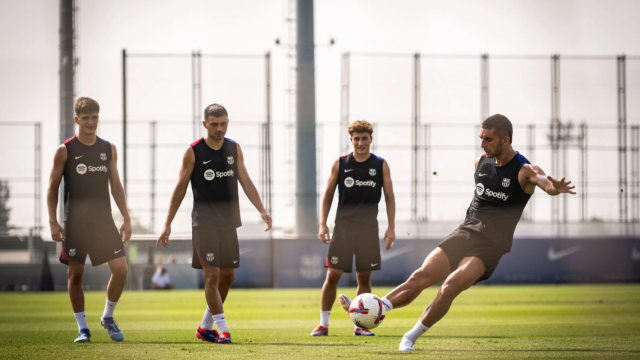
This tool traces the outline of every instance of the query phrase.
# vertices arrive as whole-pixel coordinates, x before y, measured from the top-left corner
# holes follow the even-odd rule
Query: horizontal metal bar
[[[33,122],[27,121],[23,122],[13,121],[0,121],[0,126],[34,126],[40,124],[42,123],[40,122]]]

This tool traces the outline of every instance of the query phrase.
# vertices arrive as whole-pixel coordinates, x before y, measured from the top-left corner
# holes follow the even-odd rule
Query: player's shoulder
[[[375,154],[371,153],[371,155],[375,161],[382,163],[386,162],[385,161],[385,159]]]
[[[516,158],[520,165],[520,166],[524,166],[528,164],[530,165],[531,164],[530,162],[525,156],[518,152],[516,152],[515,158]]]
[[[196,146],[203,141],[204,141],[204,137],[202,137],[198,139],[197,140],[190,144],[190,148],[192,148]]]

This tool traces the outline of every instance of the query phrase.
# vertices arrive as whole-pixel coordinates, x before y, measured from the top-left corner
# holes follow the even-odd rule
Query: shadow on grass
[[[332,343],[322,344],[324,343],[316,344],[294,343],[276,343],[254,342],[249,343],[247,342],[236,342],[229,345],[236,346],[263,346],[267,345],[278,346],[316,346],[320,347],[324,346],[339,347],[360,347],[365,345],[353,344],[338,344]],[[207,343],[179,342],[156,342],[134,341],[120,343],[126,345],[178,345],[209,346],[216,346],[219,344]]]

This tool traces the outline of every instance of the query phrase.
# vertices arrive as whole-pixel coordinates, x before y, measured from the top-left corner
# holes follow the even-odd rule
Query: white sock
[[[332,311],[322,311],[321,309],[320,314],[320,325],[324,327],[328,327],[329,325],[329,320],[331,312]]]
[[[215,323],[218,328],[219,333],[221,334],[225,332],[229,332],[228,327],[227,329],[224,313],[220,313],[220,314],[213,315],[212,317]]]
[[[214,322],[212,313],[211,313],[209,308],[207,305],[200,327],[205,330],[213,330],[213,328]]]
[[[387,312],[393,310],[393,304],[385,297],[381,298],[381,299],[385,306]]]
[[[116,306],[118,302],[116,301],[117,302],[110,301],[107,299],[106,301],[105,308],[104,312],[102,316],[102,319],[107,318],[113,318],[114,311]]]
[[[408,332],[404,334],[404,337],[408,337],[411,341],[415,343],[420,336],[424,334],[430,328],[422,324],[420,320],[418,320],[418,321],[414,327]]]
[[[74,313],[74,315],[78,325],[79,330],[86,329],[88,329],[88,324],[87,326],[85,311],[77,313]]]

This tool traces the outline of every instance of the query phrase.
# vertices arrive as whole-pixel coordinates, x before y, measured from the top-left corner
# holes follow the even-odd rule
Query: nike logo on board
[[[203,161],[203,164],[206,164],[212,161],[213,160],[208,160],[210,161]]]
[[[82,156],[76,156],[75,159],[78,159],[84,156],[85,155],[80,155]]]
[[[640,260],[640,252],[635,246],[632,250],[631,256],[632,260]]]
[[[570,255],[579,251],[582,249],[582,245],[578,245],[559,251],[555,251],[553,247],[549,248],[547,256],[549,261],[556,261]]]

